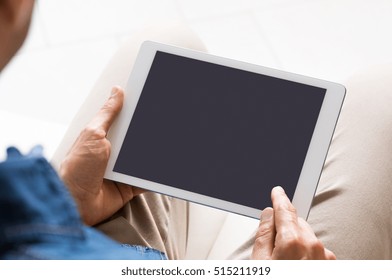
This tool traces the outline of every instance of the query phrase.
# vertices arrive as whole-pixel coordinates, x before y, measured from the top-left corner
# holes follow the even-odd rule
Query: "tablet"
[[[345,88],[338,84],[229,59],[178,47],[147,41],[141,47],[125,90],[126,94],[123,109],[107,135],[112,144],[112,150],[106,172],[105,178],[175,197],[259,219],[262,209],[271,205],[270,194],[272,187],[279,185],[283,187],[296,208],[299,216],[307,218],[345,94]]]

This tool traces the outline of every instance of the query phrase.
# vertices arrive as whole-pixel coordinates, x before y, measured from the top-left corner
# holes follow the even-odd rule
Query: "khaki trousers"
[[[392,185],[392,84],[388,78],[392,75],[392,67],[384,66],[361,73],[355,76],[346,83],[347,95],[323,171],[308,221],[325,246],[334,252],[339,259],[392,259],[392,237]],[[146,193],[135,198],[109,220],[96,227],[119,242],[149,246],[165,252],[170,259],[182,259],[186,255],[189,220],[189,202],[153,193]],[[153,40],[174,45],[205,51],[204,45],[188,28],[177,25],[147,29],[120,48],[109,63],[79,111],[52,161],[57,166],[85,124],[90,120],[107,98],[113,85],[125,86],[141,43],[145,40]],[[243,245],[227,257],[230,259],[249,258],[253,244],[253,236],[244,236]]]

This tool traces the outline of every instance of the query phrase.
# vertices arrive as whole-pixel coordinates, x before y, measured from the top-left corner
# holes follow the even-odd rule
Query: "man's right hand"
[[[332,252],[325,248],[319,239],[315,235],[309,224],[303,219],[298,217],[295,208],[290,201],[281,187],[275,187],[272,191],[271,195],[273,207],[264,209],[261,216],[261,221],[257,233],[252,255],[252,259],[263,259],[267,260],[276,259],[305,259],[328,260],[333,260],[337,258]]]

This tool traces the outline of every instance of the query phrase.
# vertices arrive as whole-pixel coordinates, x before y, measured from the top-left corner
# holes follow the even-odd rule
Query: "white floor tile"
[[[191,20],[215,16],[226,15],[240,12],[247,11],[251,8],[252,0],[197,0],[177,0],[178,4],[186,19]]]
[[[392,2],[379,0],[378,1],[336,0],[334,1],[320,1],[304,2],[297,5],[283,6],[275,9],[261,10],[256,14],[260,27],[286,70],[297,72],[330,80],[343,81],[355,71],[373,64],[384,63],[392,61],[392,39],[389,35],[391,26]]]
[[[116,43],[112,40],[106,40],[104,41],[94,41],[87,43],[51,48],[40,51],[29,52],[23,53],[15,57],[11,64],[4,70],[0,77],[0,110],[3,110],[59,123],[66,124],[70,122],[87,95],[106,64],[117,48]]]
[[[51,44],[58,44],[66,42],[73,42],[81,40],[100,38],[103,36],[124,34],[147,25],[151,22],[158,21],[164,21],[178,19],[179,17],[174,0],[148,0],[144,1],[130,0],[91,0],[85,1],[71,0],[67,1],[53,0],[43,0],[39,3],[48,39]]]
[[[261,35],[258,28],[253,19],[251,13],[242,13],[236,16],[222,16],[211,19],[206,19],[198,21],[194,21],[191,26],[204,42],[209,52],[216,55],[227,57],[248,62],[250,63],[259,64],[270,67],[277,67],[278,63],[272,51],[268,46]]]
[[[279,10],[279,8],[293,6],[295,6],[304,2],[308,2],[317,1],[319,0],[250,0],[250,4],[252,9],[275,9]]]
[[[41,17],[38,5],[35,5],[29,30],[27,37],[22,47],[19,51],[19,53],[38,49],[43,48],[47,46],[47,43],[45,39],[43,28],[42,18]]]
[[[242,12],[246,12],[250,11],[254,9],[267,9],[285,6],[296,5],[299,3],[306,1],[314,1],[312,0],[211,0],[176,0],[182,13],[187,20],[192,20],[206,18],[210,18],[225,15],[234,15]]]
[[[61,141],[66,129],[64,125],[59,124],[48,121],[44,121],[3,111],[0,110],[0,125],[2,132],[0,139],[0,162],[6,157],[6,147],[13,146],[18,148],[23,153],[28,153],[34,145],[41,145],[44,149],[44,155],[49,159],[50,159]]]

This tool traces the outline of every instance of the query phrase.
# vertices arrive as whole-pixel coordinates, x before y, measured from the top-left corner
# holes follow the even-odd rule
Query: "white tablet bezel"
[[[150,41],[145,41],[141,47],[125,90],[126,95],[123,108],[109,132],[107,137],[112,143],[111,153],[105,174],[105,178],[175,197],[247,216],[256,218],[260,217],[261,210],[183,190],[173,187],[123,174],[113,171],[114,166],[146,80],[156,52],[159,51],[244,70],[265,75],[314,86],[326,89],[326,93],[300,176],[292,201],[300,217],[307,218],[319,179],[345,95],[345,89],[342,85],[313,78],[256,65],[216,56],[205,53]]]

